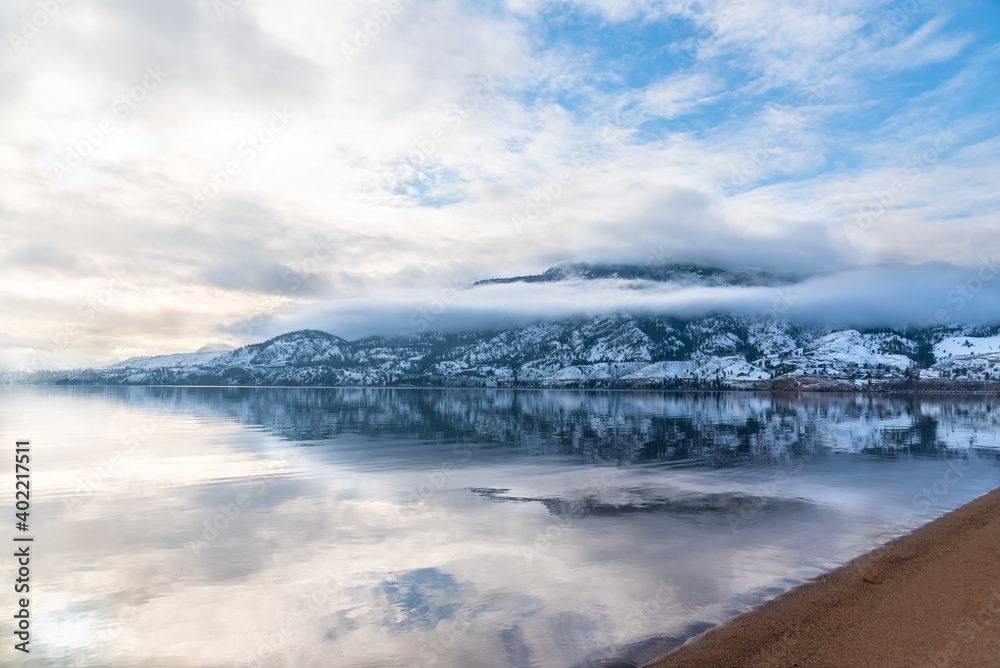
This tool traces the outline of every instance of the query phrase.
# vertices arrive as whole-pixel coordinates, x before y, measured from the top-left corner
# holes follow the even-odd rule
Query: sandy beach
[[[685,666],[712,667],[871,666],[1000,667],[1000,488],[934,521],[742,615],[736,617],[646,665],[650,668]]]

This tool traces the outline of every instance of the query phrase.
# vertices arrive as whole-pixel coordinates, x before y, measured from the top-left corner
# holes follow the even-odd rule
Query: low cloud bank
[[[770,315],[805,324],[815,324],[838,328],[902,327],[992,323],[1000,322],[1000,253],[971,268],[944,264],[887,266],[846,271],[811,278],[783,287],[710,287],[621,280],[581,280],[550,283],[516,283],[461,287],[449,284],[434,290],[400,290],[360,300],[311,307],[275,317],[263,329],[269,335],[300,328],[319,328],[350,339],[372,335],[393,336],[434,331],[456,331],[495,329],[557,319],[626,313],[694,318],[714,313],[748,316]]]

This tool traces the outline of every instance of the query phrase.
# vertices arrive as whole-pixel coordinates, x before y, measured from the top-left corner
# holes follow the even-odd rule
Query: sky
[[[496,325],[619,310],[695,315],[714,310],[826,320],[834,327],[1000,321],[1000,141],[1000,1],[954,2],[584,0],[281,2],[269,0],[11,0],[0,5],[0,366],[10,368],[91,364],[144,355],[238,346],[306,326],[349,338]],[[758,269],[795,278],[795,289],[714,289],[614,282],[468,287],[479,279],[537,273],[563,262],[689,263]]]

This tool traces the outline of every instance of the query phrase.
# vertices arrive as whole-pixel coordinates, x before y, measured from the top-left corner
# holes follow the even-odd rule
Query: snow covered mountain
[[[793,281],[755,268],[746,267],[729,270],[713,267],[678,264],[657,264],[641,265],[570,263],[553,266],[541,274],[504,278],[495,278],[478,281],[475,285],[514,283],[531,283],[554,282],[576,279],[581,280],[613,279],[630,280],[645,280],[689,285],[696,284],[704,286],[774,286],[787,284]]]
[[[178,369],[202,367],[209,364],[225,353],[219,352],[198,352],[194,353],[184,353],[144,357],[136,357],[107,366],[106,369],[141,369],[148,370],[166,367]]]
[[[721,314],[692,319],[664,316],[640,316],[623,313],[540,323],[498,331],[424,332],[391,338],[371,337],[351,341],[320,330],[300,330],[231,351],[200,350],[193,353],[133,358],[98,369],[7,374],[7,382],[201,385],[447,386],[538,387],[717,387],[783,389],[854,389],[920,385],[945,389],[977,389],[1000,386],[1000,326],[860,331],[853,329],[838,331],[798,325],[771,315],[749,317]],[[586,282],[663,283],[683,288],[721,286],[745,288],[786,285],[795,281],[751,268],[728,269],[682,264],[637,265],[576,263],[559,265],[537,275],[490,279],[476,284]]]
[[[301,330],[232,351],[135,358],[100,369],[37,373],[21,382],[225,385],[355,385],[621,387],[857,388],[919,383],[946,387],[961,383],[1000,383],[1000,326],[893,331],[828,331],[804,327],[769,316],[751,318],[721,315],[686,321],[670,317],[640,317],[624,314],[531,325],[502,331],[451,333],[431,332],[389,339],[374,337],[351,341],[318,330]]]

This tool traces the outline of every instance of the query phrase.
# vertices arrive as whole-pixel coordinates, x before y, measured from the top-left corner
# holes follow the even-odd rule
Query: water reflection
[[[711,393],[237,388],[113,388],[3,388],[0,393],[3,438],[31,436],[42,456],[37,465],[38,597],[32,665],[297,666],[634,666],[705,628],[998,485],[999,405],[994,398]]]
[[[88,391],[131,406],[229,418],[247,426],[261,427],[285,440],[324,441],[346,433],[378,438],[500,443],[522,447],[530,454],[579,454],[599,460],[615,459],[633,462],[715,457],[724,465],[773,455],[773,447],[799,455],[798,448],[820,445],[854,451],[935,454],[945,449],[980,446],[992,448],[1000,418],[996,399],[973,396],[938,397],[894,395],[697,392],[693,393],[663,393],[506,390],[437,390],[313,388],[160,388],[106,387]],[[829,423],[841,426],[840,431],[823,430]]]

